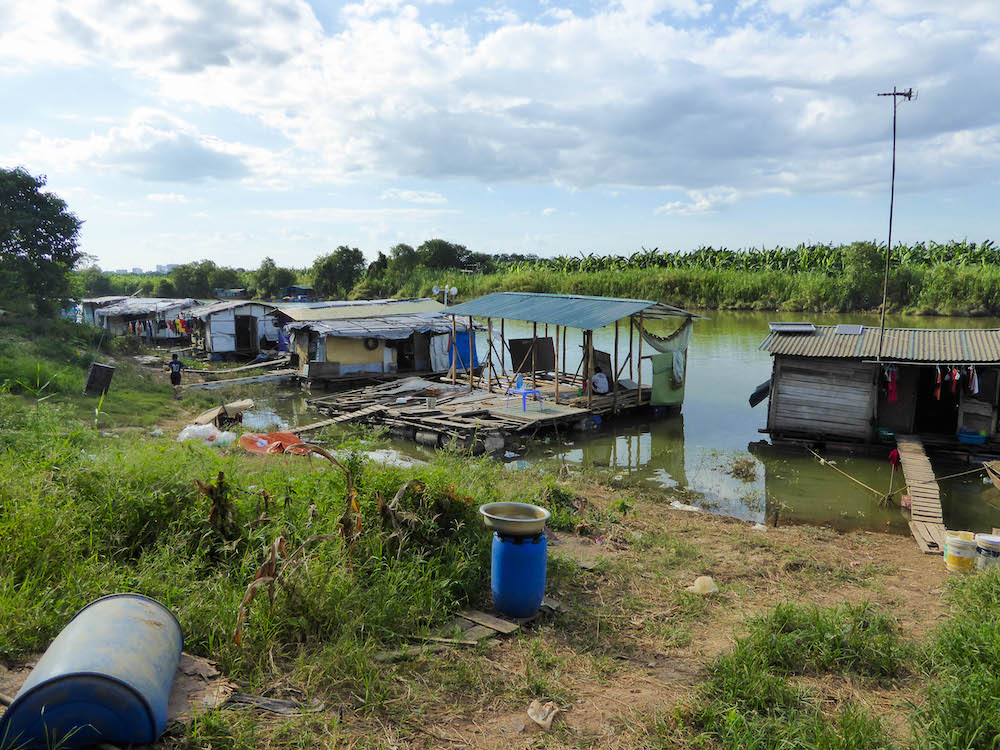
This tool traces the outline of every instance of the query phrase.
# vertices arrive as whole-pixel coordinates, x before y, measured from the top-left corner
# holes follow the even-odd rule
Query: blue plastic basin
[[[180,625],[166,606],[146,597],[133,594],[118,594],[96,600],[77,613],[45,652],[0,720],[0,748],[79,748],[101,741],[119,744],[153,744],[163,732],[167,718],[167,705],[183,643]]]
[[[956,434],[959,441],[964,444],[975,445],[981,445],[986,444],[988,435],[963,429],[959,429]]]

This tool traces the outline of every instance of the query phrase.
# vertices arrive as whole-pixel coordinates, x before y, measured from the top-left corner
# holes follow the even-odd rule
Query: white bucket
[[[1000,536],[989,534],[976,534],[975,539],[977,546],[977,552],[976,567],[980,570],[984,570],[990,567],[996,566],[1000,566]]]
[[[948,531],[946,535],[946,541],[944,555],[947,569],[951,572],[960,573],[966,573],[973,572],[976,568],[976,563],[978,555],[978,547],[974,536],[971,532],[959,531]]]

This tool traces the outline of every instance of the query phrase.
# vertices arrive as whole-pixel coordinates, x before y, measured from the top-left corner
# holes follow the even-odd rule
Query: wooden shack
[[[879,328],[857,325],[815,326],[809,323],[795,324],[775,323],[760,348],[773,356],[766,432],[775,440],[871,442],[878,438],[879,431],[927,436],[941,442],[954,442],[958,433],[991,441],[999,440],[997,422],[1000,387],[1000,330],[885,329],[883,337]]]
[[[197,348],[209,353],[225,355],[255,355],[263,349],[277,349],[280,325],[278,308],[274,305],[257,302],[233,300],[213,303],[192,310],[192,344]]]

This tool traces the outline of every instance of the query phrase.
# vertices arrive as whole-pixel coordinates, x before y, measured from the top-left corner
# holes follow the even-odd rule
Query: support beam
[[[473,376],[474,344],[474,325],[473,318],[470,316],[468,320],[469,354],[469,358],[467,363],[469,376],[469,380],[468,391],[471,393],[473,389]]]
[[[503,376],[507,376],[505,363],[507,347],[506,348],[505,333],[505,319],[501,318],[500,336],[501,362],[501,371]]]
[[[612,382],[609,384],[612,392],[612,400],[613,412],[617,412],[617,381],[619,374],[619,321],[615,321],[615,326],[614,353]]]
[[[493,394],[493,379],[494,375],[493,358],[493,333],[492,318],[487,318],[488,334],[488,344],[489,348],[488,361],[488,392]]]
[[[593,331],[586,331],[588,363],[586,384],[587,390],[587,405],[588,409],[592,407],[593,397],[594,361],[594,354]]]
[[[532,388],[537,388],[537,372],[536,357],[537,335],[537,322],[533,324],[533,330],[531,350],[532,385]]]
[[[634,348],[633,350],[634,340],[634,320],[630,315],[629,334],[629,379],[634,381],[634,361],[633,356]]]
[[[555,403],[559,404],[560,386],[560,366],[559,351],[558,347],[560,326],[556,324],[555,335],[555,340],[556,346],[554,347],[555,353]]]
[[[452,314],[452,349],[451,353],[452,357],[451,376],[452,383],[457,383],[457,359],[458,355],[457,344],[457,327],[456,316]]]
[[[638,369],[638,375],[637,382],[638,386],[637,393],[637,405],[642,405],[642,358],[643,336],[643,311],[639,311],[638,328],[639,337],[638,342],[638,359],[637,363]]]

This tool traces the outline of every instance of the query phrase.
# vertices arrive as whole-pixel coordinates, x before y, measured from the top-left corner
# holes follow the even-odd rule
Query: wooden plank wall
[[[772,433],[794,433],[865,440],[871,435],[874,400],[876,394],[873,365],[835,359],[776,357],[768,429]]]

